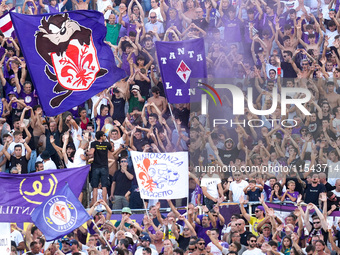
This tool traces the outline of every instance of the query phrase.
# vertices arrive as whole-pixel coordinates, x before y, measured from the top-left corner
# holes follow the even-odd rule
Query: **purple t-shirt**
[[[129,36],[130,31],[135,31],[133,32],[137,33],[136,28],[136,24],[133,24],[129,22],[125,22],[125,26],[124,26],[126,29],[126,35]]]
[[[125,71],[128,76],[130,76],[130,66],[128,61],[127,60],[128,54],[124,52],[122,55],[121,59],[122,61],[122,66],[121,68]],[[131,58],[132,58],[134,63],[136,63],[136,57],[134,53],[132,53]]]
[[[32,92],[28,94],[24,93],[23,89],[22,89],[19,95],[20,98],[21,96],[24,100],[25,104],[33,108],[34,106],[38,104],[38,101],[37,96],[35,92],[35,90]]]
[[[200,186],[196,184],[196,188],[195,189],[192,193],[191,196],[192,196],[191,198],[191,202],[192,202],[196,205],[204,203],[203,202],[203,194],[202,190]],[[198,201],[198,195],[201,195],[201,197],[200,201]]]
[[[287,193],[288,194],[293,197],[297,199],[299,195],[299,192],[297,191],[292,192],[294,193],[290,193],[288,190]],[[291,200],[286,194],[285,199],[285,201],[291,201]]]
[[[305,43],[310,44],[310,42],[308,38],[308,34],[304,33],[302,35],[302,39]],[[318,33],[314,33],[315,37],[315,43],[317,43],[319,39],[319,34]]]
[[[222,18],[222,22],[223,22],[225,27],[224,34],[225,34],[224,38],[227,43],[241,42],[241,34],[240,30],[241,24],[242,22],[237,18],[230,20],[225,14]]]
[[[122,26],[119,32],[119,36],[120,38],[125,36],[129,34],[127,34],[127,30],[126,28]],[[129,21],[129,18],[127,14],[126,15],[122,17],[122,20],[126,23],[130,22]],[[120,16],[116,15],[116,19],[118,22],[119,17]]]
[[[111,117],[108,115],[105,116],[97,115],[96,120],[99,119],[100,119],[100,129],[104,126],[104,122],[107,117]]]
[[[208,235],[206,234],[207,230],[211,230],[213,227],[210,225],[209,227],[205,228],[203,226],[196,224],[195,229],[198,238],[203,238],[206,244],[207,244],[211,241]]]

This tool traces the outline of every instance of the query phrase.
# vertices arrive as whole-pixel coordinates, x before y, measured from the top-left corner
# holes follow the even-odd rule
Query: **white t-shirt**
[[[201,187],[206,187],[207,189],[208,194],[212,196],[214,198],[219,198],[218,189],[217,185],[221,183],[221,179],[220,178],[217,174],[214,174],[211,176],[206,175],[202,178],[201,183]]]
[[[242,255],[261,255],[263,254],[261,250],[262,249],[257,248],[253,248],[255,249],[249,250],[244,251]]]
[[[125,143],[125,142],[122,137],[116,140],[114,140],[110,139],[110,141],[114,143],[114,150],[115,150],[119,149],[120,145]]]
[[[91,98],[92,102],[92,108],[91,119],[94,119],[94,106],[100,98],[96,95]],[[97,108],[97,115],[100,115],[100,108],[102,104],[107,105],[107,99],[104,99],[104,97],[98,105]],[[99,0],[98,2],[97,0],[97,6],[98,4]],[[98,10],[99,12],[99,7]],[[104,7],[103,9],[105,9]],[[102,12],[101,10],[100,12]]]
[[[160,7],[159,7],[155,9],[151,9],[149,12],[149,19],[151,14],[152,13],[156,13],[157,17],[157,20],[159,20],[163,22],[163,18],[161,14]]]
[[[337,28],[335,31],[331,32],[330,30],[326,29],[326,31],[325,35],[329,37],[328,43],[329,41],[329,45],[328,47],[334,46],[333,44],[335,40],[335,36],[339,35],[338,34]]]
[[[89,247],[89,246],[83,244],[82,247],[82,251],[81,249],[82,254],[88,255],[87,249],[88,251]],[[99,251],[101,251],[101,246],[96,246],[95,248]]]
[[[233,202],[239,202],[240,197],[243,195],[244,195],[243,189],[249,185],[247,181],[243,180],[242,179],[240,183],[238,183],[235,181],[233,181],[230,185],[229,190],[232,191],[233,197]]]
[[[335,184],[336,180],[340,178],[339,174],[340,166],[340,161],[336,162],[332,162],[332,161],[328,159],[327,161],[328,169],[329,167],[328,176],[328,183],[332,185],[333,187]]]
[[[17,145],[21,145],[22,149],[22,156],[25,156],[26,155],[26,151],[25,147],[22,143],[18,143],[12,142],[9,146],[7,150],[10,155],[12,155],[15,149],[16,144]]]
[[[335,189],[331,191],[338,197],[340,197],[340,192],[337,192]]]
[[[10,235],[11,241],[14,241],[17,247],[21,242],[24,242],[23,236],[22,235],[18,230],[14,230]],[[17,253],[18,255],[21,254],[19,251]]]
[[[80,144],[80,142],[77,137],[78,137],[78,135],[82,136],[82,130],[79,126],[77,131],[72,125],[71,132],[72,137],[73,141],[74,146],[75,144],[75,149],[77,150]]]
[[[51,160],[49,160],[45,162],[43,162],[44,168],[44,170],[54,169],[58,169],[57,168],[54,162],[50,159]]]
[[[140,248],[138,249],[137,249],[134,255],[142,255],[143,254],[143,250],[144,249]],[[156,250],[152,249],[150,250],[152,251],[151,255],[158,255],[158,252]]]
[[[113,4],[114,3],[110,0],[97,0],[97,10],[102,13],[106,7],[110,5],[112,6]],[[109,11],[107,11],[104,16],[105,19],[109,19],[109,15],[112,13]]]
[[[336,134],[337,136],[340,135],[340,119],[334,118],[332,123],[334,128],[337,132]]]
[[[215,245],[211,242],[206,246],[209,246],[211,249],[211,253],[214,255],[222,255],[222,251]],[[220,245],[221,243],[223,242],[219,240]]]
[[[81,157],[80,156],[85,154],[85,153],[84,149],[80,148],[78,148],[75,153],[74,157],[74,161],[73,163],[75,167],[79,167],[84,166],[86,165],[86,161],[81,159]]]

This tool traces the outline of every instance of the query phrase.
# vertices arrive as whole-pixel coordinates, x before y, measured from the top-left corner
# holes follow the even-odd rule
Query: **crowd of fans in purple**
[[[0,163],[2,171],[17,174],[29,173],[52,169],[79,167],[91,163],[90,185],[84,185],[80,200],[88,189],[92,190],[90,213],[100,230],[89,220],[86,228],[80,227],[58,242],[46,242],[40,230],[31,223],[25,231],[11,223],[12,254],[56,254],[176,254],[245,254],[289,255],[294,254],[322,255],[340,253],[340,225],[327,222],[327,216],[339,210],[340,182],[338,178],[340,135],[339,57],[340,39],[340,13],[338,0],[288,0],[205,0],[153,0],[149,1],[127,0],[46,1],[40,0],[9,1],[1,2],[0,12],[5,13],[13,6],[20,12],[32,15],[70,10],[96,9],[104,14],[107,29],[106,42],[112,48],[117,66],[125,70],[127,76],[81,105],[55,117],[45,117],[26,67],[27,59],[23,59],[17,39],[0,36],[1,46],[0,76],[1,84],[1,128]],[[305,106],[312,115],[304,115],[294,104],[288,107],[286,115],[281,116],[279,107],[272,115],[257,117],[246,108],[245,117],[231,115],[231,98],[224,97],[223,115],[240,123],[244,120],[263,121],[261,128],[238,124],[231,128],[224,125],[212,126],[208,115],[202,115],[196,104],[168,104],[157,64],[154,42],[158,40],[171,41],[186,40],[205,37],[209,85],[213,85],[215,79],[228,77],[243,90],[250,86],[255,88],[254,102],[256,109],[269,109],[273,103],[272,92],[283,87],[306,88],[312,93],[312,99]],[[149,152],[190,151],[189,197],[182,201],[145,201],[149,209],[142,222],[131,221],[132,209],[144,209],[130,157],[130,150]],[[220,213],[219,206],[224,201],[239,203],[241,213],[233,215],[228,223]],[[268,206],[268,202],[278,202],[293,206],[291,212],[283,217]],[[110,221],[112,209],[120,209],[122,218],[114,224]],[[248,201],[260,203],[251,215],[247,206]],[[214,169],[227,167],[232,166],[236,171],[215,173]],[[288,171],[263,171],[265,166],[280,169],[285,166]],[[164,217],[160,212],[160,207],[171,207],[171,212]],[[176,207],[189,204],[185,215],[180,214]],[[293,92],[289,97],[298,99],[304,96]],[[287,119],[285,127],[279,123]],[[247,167],[252,171],[241,171]]]

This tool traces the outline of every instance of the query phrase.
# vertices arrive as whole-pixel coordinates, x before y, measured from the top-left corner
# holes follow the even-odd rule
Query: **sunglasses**
[[[238,226],[242,226],[241,225],[240,223],[238,223],[234,225]]]
[[[251,243],[255,243],[257,241],[255,240],[250,240]]]
[[[205,242],[200,242],[197,244],[201,245],[205,245]]]
[[[320,221],[316,222],[313,222],[313,224],[320,224]]]
[[[262,210],[255,210],[255,213],[257,213],[261,211]]]

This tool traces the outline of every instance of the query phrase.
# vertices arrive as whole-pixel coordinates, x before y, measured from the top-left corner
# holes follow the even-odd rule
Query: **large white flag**
[[[152,153],[131,151],[131,155],[140,191],[141,198],[146,199],[175,199],[188,197],[189,188],[188,185],[189,181],[188,172],[188,152],[162,153]]]

